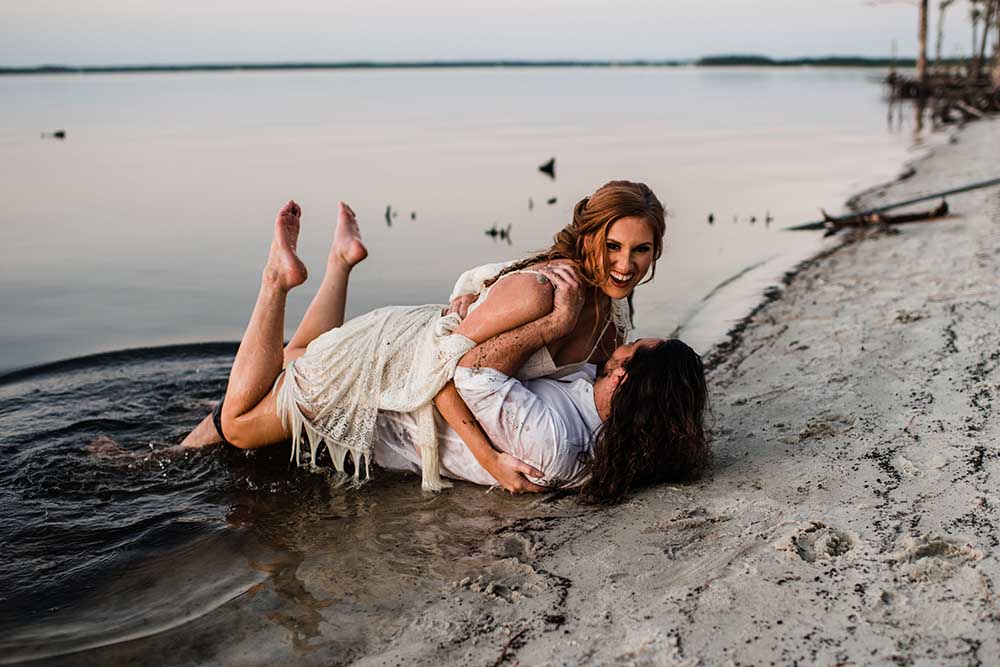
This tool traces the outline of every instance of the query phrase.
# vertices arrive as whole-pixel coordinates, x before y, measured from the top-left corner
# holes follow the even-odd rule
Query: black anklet
[[[223,431],[222,424],[222,409],[225,396],[223,399],[218,402],[212,413],[212,422],[219,436],[225,444],[230,444]]]

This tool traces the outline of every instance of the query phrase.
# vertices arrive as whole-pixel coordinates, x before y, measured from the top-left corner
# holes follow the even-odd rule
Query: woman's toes
[[[278,215],[283,217],[288,216],[297,218],[301,216],[301,209],[297,203],[293,200],[289,200],[281,209]]]

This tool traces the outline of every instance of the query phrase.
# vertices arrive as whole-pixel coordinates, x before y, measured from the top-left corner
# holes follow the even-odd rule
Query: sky
[[[902,56],[915,55],[917,11],[913,3],[857,0],[592,0],[420,0],[165,0],[0,0],[0,66],[149,64],[372,60],[563,59],[688,59],[719,53],[754,53],[777,57],[840,55],[888,56],[894,39]],[[954,26],[945,40],[946,56],[969,42],[966,8],[959,7],[948,18]]]

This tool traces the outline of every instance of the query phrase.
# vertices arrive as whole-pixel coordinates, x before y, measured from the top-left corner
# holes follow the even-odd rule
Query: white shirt
[[[596,366],[587,363],[582,370],[559,379],[542,378],[522,381],[489,368],[474,369],[458,367],[454,379],[456,387],[489,438],[497,448],[542,471],[545,475],[536,482],[545,486],[562,487],[579,485],[584,479],[596,432],[601,423],[593,395]],[[410,413],[380,411],[376,420],[374,452],[376,464],[388,469],[420,471],[420,456],[412,437],[416,422]],[[496,480],[480,466],[462,440],[435,409],[436,424],[442,475],[484,485],[497,484]]]

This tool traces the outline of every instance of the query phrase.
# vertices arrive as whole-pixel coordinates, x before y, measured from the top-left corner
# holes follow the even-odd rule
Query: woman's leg
[[[305,281],[307,274],[306,268],[296,254],[296,245],[299,233],[301,209],[294,201],[290,201],[279,211],[275,224],[275,230],[266,266],[263,271],[260,290],[250,321],[240,345],[231,371],[221,414],[223,430],[230,443],[242,448],[253,448],[283,440],[288,436],[276,414],[273,395],[270,391],[283,367],[283,335],[286,298],[290,290]]]
[[[338,222],[327,263],[327,270],[322,283],[313,299],[292,339],[285,348],[283,354],[284,365],[301,356],[308,344],[319,335],[343,324],[349,275],[354,266],[367,258],[367,250],[363,244],[354,213],[345,203],[339,202]],[[196,448],[225,442],[216,427],[214,415],[210,414],[189,433],[179,445],[184,448]],[[271,407],[265,398],[262,408]]]
[[[220,444],[224,441],[222,437],[218,432],[214,423],[213,415],[209,414],[191,431],[184,438],[179,445],[182,448],[198,448],[216,444]]]
[[[354,213],[344,202],[339,202],[338,221],[327,262],[326,273],[298,328],[283,352],[285,364],[301,356],[308,344],[318,336],[343,324],[349,277],[351,269],[367,257],[367,250],[363,244]]]

